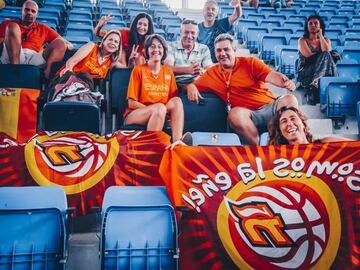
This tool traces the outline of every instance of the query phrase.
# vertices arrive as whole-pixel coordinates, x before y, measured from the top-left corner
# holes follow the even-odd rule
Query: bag
[[[93,103],[100,106],[103,95],[94,89],[93,78],[87,73],[80,73],[66,72],[62,77],[56,76],[51,83],[51,89],[49,92],[49,96],[48,101],[56,102],[60,101],[75,102],[80,102]]]

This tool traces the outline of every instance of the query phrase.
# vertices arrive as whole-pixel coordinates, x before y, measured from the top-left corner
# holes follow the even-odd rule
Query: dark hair
[[[133,20],[130,26],[129,41],[129,46],[126,50],[126,58],[128,62],[128,60],[132,50],[133,45],[137,46],[144,42],[146,36],[153,34],[154,34],[154,30],[153,21],[150,15],[146,13],[139,13]],[[137,27],[138,21],[143,18],[146,18],[148,21],[148,30],[145,36],[139,35],[137,31]]]
[[[120,39],[119,46],[118,50],[112,54],[112,61],[115,62],[120,58],[122,49],[122,37],[120,32],[116,30],[111,30],[106,33],[102,39],[102,40],[99,46],[100,50],[99,50],[101,55],[103,55],[103,46],[104,42],[110,35],[114,34],[118,35]]]
[[[192,19],[184,19],[181,23],[181,25],[186,25],[190,24],[195,25],[197,26],[198,24],[196,20]]]
[[[289,144],[289,143],[283,136],[280,129],[280,118],[283,112],[290,110],[296,113],[302,122],[304,126],[304,129],[305,135],[309,143],[313,143],[313,137],[311,133],[310,134],[310,129],[307,123],[307,119],[304,113],[303,113],[296,108],[294,107],[288,107],[284,106],[279,110],[277,111],[271,120],[269,124],[269,145],[276,145]]]
[[[321,16],[317,15],[310,15],[306,20],[305,22],[304,31],[303,37],[306,38],[308,38],[310,34],[308,28],[308,22],[312,19],[316,19],[318,20],[320,24],[320,28],[322,29],[322,34],[325,35],[325,24]]]
[[[162,62],[166,59],[167,55],[168,48],[167,44],[165,40],[161,35],[157,34],[153,34],[148,36],[147,36],[145,40],[144,45],[145,56],[146,60],[149,60],[149,53],[148,51],[154,39],[157,39],[161,44],[163,48],[163,55],[161,61]]]

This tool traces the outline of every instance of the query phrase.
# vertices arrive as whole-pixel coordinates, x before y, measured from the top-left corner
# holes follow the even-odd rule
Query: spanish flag
[[[23,88],[0,88],[0,131],[15,139],[20,143],[26,142],[36,133],[37,119],[37,100],[40,94],[40,90]]]

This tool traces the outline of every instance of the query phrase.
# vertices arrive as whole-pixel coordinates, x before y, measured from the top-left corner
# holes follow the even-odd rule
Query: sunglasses
[[[186,25],[190,24],[197,25],[199,24],[194,20],[190,19],[186,19],[181,22],[183,23],[181,24]]]
[[[26,41],[28,37],[28,33],[27,32],[23,32],[25,33],[22,33],[21,38],[22,41]]]

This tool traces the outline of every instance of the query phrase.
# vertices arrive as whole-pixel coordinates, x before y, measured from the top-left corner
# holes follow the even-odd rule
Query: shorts
[[[37,52],[33,50],[25,48],[21,48],[20,55],[20,64],[28,64],[38,66],[44,66],[46,63],[46,61],[43,57],[43,52]],[[9,56],[6,47],[4,43],[3,45],[3,49],[0,58],[0,63],[3,64],[9,64],[10,62]]]
[[[252,120],[257,128],[259,134],[268,131],[268,125],[271,119],[274,115],[276,110],[277,104],[279,100],[282,96],[279,96],[274,102],[264,105],[258,109],[253,111],[251,111],[251,116]]]

